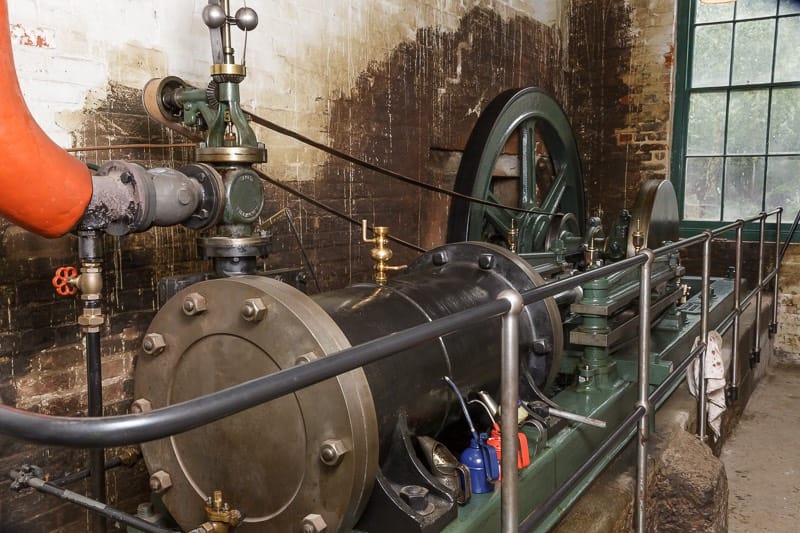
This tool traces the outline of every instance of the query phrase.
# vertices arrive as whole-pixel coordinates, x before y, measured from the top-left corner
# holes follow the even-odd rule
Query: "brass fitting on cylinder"
[[[638,254],[640,250],[644,247],[645,241],[645,237],[644,232],[642,232],[639,226],[639,221],[637,218],[637,225],[636,229],[632,234],[632,243],[634,247],[635,253]]]
[[[205,511],[208,519],[209,520],[189,533],[227,533],[233,528],[237,527],[243,521],[243,516],[241,512],[235,509],[231,509],[229,504],[223,500],[222,491],[215,490],[213,496],[206,499],[205,504]]]
[[[373,239],[367,238],[367,222],[364,218],[362,221],[362,241],[366,243],[374,243],[376,246],[370,250],[371,257],[375,262],[374,268],[375,276],[374,274],[375,283],[379,285],[385,285],[388,280],[387,272],[392,271],[398,271],[407,268],[407,265],[403,265],[391,266],[387,264],[394,254],[388,247],[388,242],[389,228],[385,226],[375,226],[373,229]]]

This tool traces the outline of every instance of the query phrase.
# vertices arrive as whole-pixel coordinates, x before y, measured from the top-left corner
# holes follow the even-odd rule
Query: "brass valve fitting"
[[[240,524],[243,520],[243,516],[241,512],[235,509],[231,509],[229,504],[223,501],[222,491],[215,489],[213,497],[208,497],[205,503],[205,510],[208,520],[190,533],[226,533]]]
[[[375,226],[373,229],[373,239],[367,238],[367,222],[364,218],[362,221],[362,241],[366,243],[374,243],[376,246],[370,250],[371,257],[375,262],[374,269],[375,273],[374,278],[377,285],[385,285],[388,280],[387,272],[392,271],[398,271],[407,268],[407,265],[389,266],[388,261],[392,259],[393,254],[392,250],[388,248],[388,242],[389,228],[385,226]]]

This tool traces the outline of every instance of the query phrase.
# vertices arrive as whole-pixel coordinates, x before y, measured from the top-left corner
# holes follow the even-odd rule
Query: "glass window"
[[[685,17],[689,24],[680,24],[679,57],[684,58],[677,74],[673,167],[677,189],[682,192],[681,205],[684,224],[734,221],[783,205],[790,220],[800,205],[800,0],[742,0],[721,4],[707,4],[697,0],[690,0],[686,5],[679,3],[679,20]]]

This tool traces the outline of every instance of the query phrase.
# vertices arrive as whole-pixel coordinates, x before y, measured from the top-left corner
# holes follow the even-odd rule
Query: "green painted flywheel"
[[[457,197],[452,199],[448,227],[448,242],[471,240],[489,242],[509,247],[512,225],[517,230],[516,251],[521,254],[548,251],[553,235],[564,228],[565,215],[569,215],[568,231],[578,239],[585,233],[585,206],[583,182],[577,145],[566,115],[554,99],[539,88],[509,89],[496,97],[481,114],[471,134],[461,160],[454,188],[456,192],[517,209],[506,209],[477,203]]]

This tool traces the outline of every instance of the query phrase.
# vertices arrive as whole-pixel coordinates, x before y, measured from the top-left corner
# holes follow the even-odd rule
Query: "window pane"
[[[800,88],[787,88],[785,89],[773,89],[770,123],[769,152],[773,153],[800,152]]]
[[[775,20],[762,20],[736,24],[734,55],[733,84],[745,84],[769,82],[771,78],[772,58],[774,39]]]
[[[725,177],[724,212],[724,220],[734,220],[740,218],[746,218],[758,214],[762,209],[762,200],[764,180],[765,158],[761,157],[732,157],[727,159]]]
[[[766,16],[775,16],[777,11],[777,0],[736,0],[736,17],[738,21],[745,18],[763,17]]]
[[[686,160],[684,205],[684,218],[688,220],[705,220],[716,221],[720,220],[721,204],[722,168],[723,158],[718,157],[712,158],[690,158]]]
[[[692,75],[692,87],[698,87],[728,85],[732,32],[732,24],[716,24],[708,26],[700,26],[695,28],[694,53]]]
[[[768,105],[769,90],[760,90],[758,91],[732,91],[730,97],[728,115],[728,133],[726,154],[763,154],[766,150]]]
[[[775,82],[790,81],[800,81],[800,17],[781,18],[778,23],[778,38],[775,63]],[[800,0],[797,0],[797,5],[800,6]]]
[[[707,4],[697,1],[696,3],[695,22],[698,23],[723,21],[732,20],[734,12],[734,3],[718,4]]]
[[[792,157],[773,157],[769,158],[767,174],[766,203],[765,208],[769,210],[779,206],[784,206],[784,220],[791,220],[800,207],[800,157],[794,156]]]
[[[687,155],[723,155],[726,100],[726,93],[695,93],[690,96],[690,105],[687,136]]]
[[[780,0],[780,13],[785,14],[800,13],[800,0]]]

